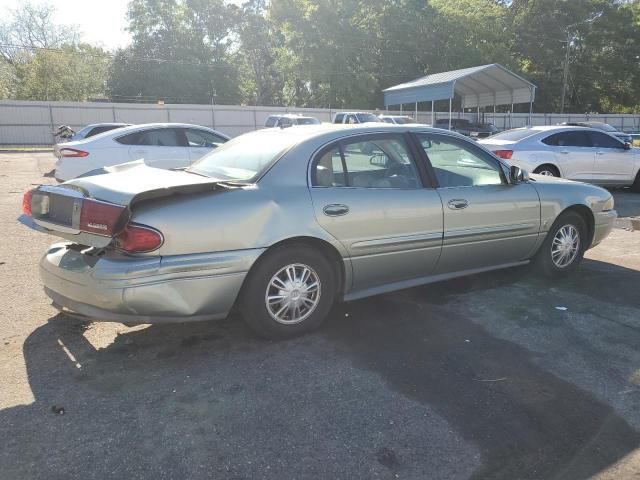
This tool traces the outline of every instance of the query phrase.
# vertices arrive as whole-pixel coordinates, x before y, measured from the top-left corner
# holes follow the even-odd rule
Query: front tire
[[[241,293],[239,309],[245,321],[255,333],[262,337],[274,339],[288,338],[312,331],[322,324],[334,302],[336,291],[336,281],[334,272],[330,263],[324,255],[308,247],[300,245],[283,245],[266,254],[264,258],[259,260],[249,274]]]
[[[549,231],[545,240],[535,257],[534,262],[541,272],[550,277],[564,276],[574,271],[579,265],[582,260],[587,247],[588,235],[587,225],[583,217],[576,212],[570,211],[562,214],[558,217]]]
[[[560,177],[560,173],[559,171],[555,166],[551,165],[541,165],[535,169],[533,173],[545,176]]]

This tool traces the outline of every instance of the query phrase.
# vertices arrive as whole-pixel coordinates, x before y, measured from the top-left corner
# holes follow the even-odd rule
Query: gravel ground
[[[591,251],[576,276],[552,284],[534,275],[528,267],[455,280],[336,306],[323,330],[291,341],[269,342],[255,338],[237,317],[210,323],[128,327],[118,324],[83,323],[58,314],[43,294],[37,274],[37,261],[52,238],[29,230],[17,223],[22,193],[33,183],[51,182],[51,153],[0,154],[0,316],[0,431],[4,437],[0,449],[1,479],[212,478],[237,479],[467,479],[531,479],[640,478],[640,232],[632,230],[631,217],[640,216],[640,195],[614,191],[621,220],[611,237]]]

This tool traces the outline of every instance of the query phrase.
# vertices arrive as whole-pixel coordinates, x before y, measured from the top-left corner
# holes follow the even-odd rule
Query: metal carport
[[[521,103],[529,103],[529,124],[531,124],[531,118],[536,86],[508,69],[498,64],[490,64],[480,66],[428,75],[409,82],[393,86],[383,90],[385,107],[410,103],[415,103],[417,112],[417,102],[432,101],[432,124],[434,111],[434,101],[449,99],[449,128],[451,128],[451,117],[452,101],[455,95],[461,97],[463,108],[477,108],[479,113],[480,107],[493,106],[506,104],[511,105]]]

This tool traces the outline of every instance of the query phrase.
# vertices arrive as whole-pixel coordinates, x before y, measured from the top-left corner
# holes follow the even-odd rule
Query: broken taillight
[[[89,152],[73,148],[66,147],[61,149],[60,148],[59,153],[61,157],[85,157],[89,155]]]
[[[136,224],[128,224],[114,239],[114,246],[119,249],[131,253],[144,253],[153,251],[159,248],[162,244],[164,240],[162,234],[158,231],[150,227]]]
[[[80,215],[79,230],[86,232],[107,236],[112,236],[120,232],[122,225],[120,222],[122,215],[126,207],[87,199],[83,199]]]
[[[23,197],[22,206],[22,210],[24,214],[28,216],[32,216],[32,209],[31,205],[33,194],[35,190],[33,189],[24,193]]]

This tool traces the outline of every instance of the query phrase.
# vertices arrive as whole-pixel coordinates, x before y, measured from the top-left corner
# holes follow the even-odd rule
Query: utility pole
[[[603,11],[599,11],[590,17],[582,21],[566,26],[564,30],[567,36],[567,40],[561,40],[562,44],[566,42],[566,47],[564,67],[563,78],[563,85],[561,99],[561,103],[560,114],[564,113],[565,97],[567,87],[569,68],[570,49],[573,42],[575,41],[577,37],[575,32],[572,33],[572,29],[580,25],[589,24],[600,18],[603,14]]]
[[[564,112],[565,100],[565,96],[567,88],[567,84],[568,80],[570,51],[571,42],[569,36],[566,42],[566,48],[564,65],[563,78],[563,83],[561,97],[561,102],[560,113],[563,114]]]

